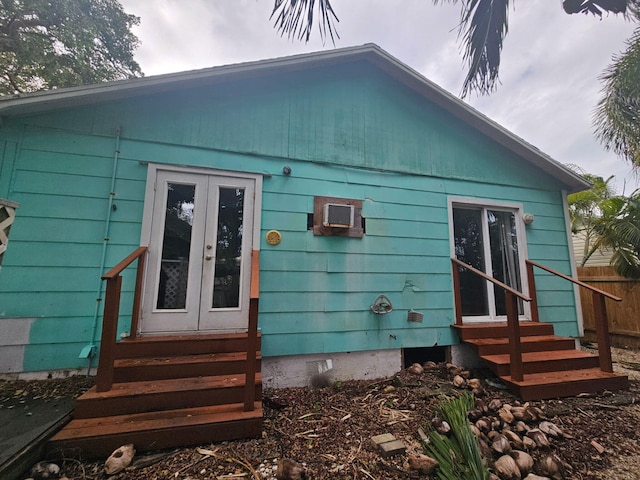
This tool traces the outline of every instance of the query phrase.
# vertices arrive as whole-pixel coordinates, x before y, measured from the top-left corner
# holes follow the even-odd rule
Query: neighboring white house
[[[599,249],[593,253],[584,266],[586,267],[609,266],[613,251],[605,247],[606,248]],[[581,266],[585,255],[584,252],[584,248],[586,237],[584,232],[580,232],[572,234],[572,238],[575,264],[579,267]]]

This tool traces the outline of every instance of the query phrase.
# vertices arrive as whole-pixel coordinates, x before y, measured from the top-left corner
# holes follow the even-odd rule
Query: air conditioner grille
[[[354,226],[354,207],[351,205],[326,203],[324,206],[323,211],[323,225],[328,227],[351,228]]]

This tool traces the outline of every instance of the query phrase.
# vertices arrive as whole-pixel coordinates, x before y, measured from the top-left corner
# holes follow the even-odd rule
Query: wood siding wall
[[[106,269],[116,263],[139,244],[147,163],[152,162],[264,173],[262,227],[260,324],[264,356],[441,345],[456,342],[449,326],[454,322],[449,255],[448,196],[460,196],[519,203],[537,219],[526,230],[529,257],[569,275],[570,262],[560,190],[555,181],[381,74],[364,67],[339,75],[332,71],[286,77],[75,109],[13,120],[0,131],[8,142],[16,142],[8,197],[22,204],[0,277],[0,303],[3,317],[36,317],[25,356],[25,370],[73,367],[84,363],[76,359],[80,348],[90,341],[105,222],[118,126],[122,132],[107,254]],[[312,212],[315,195],[362,199],[367,232],[363,239],[316,236],[307,229],[307,215]],[[559,335],[577,335],[573,289],[549,276],[538,273],[541,320],[554,322]],[[383,292],[394,302],[394,312],[377,317],[368,310],[372,300]],[[265,231],[277,228],[283,235],[281,244],[272,247],[263,240]],[[409,308],[425,313],[423,323],[407,322]],[[285,164],[293,168],[290,176],[281,175]]]
[[[626,279],[617,275],[612,267],[578,267],[578,275],[580,280],[588,284],[622,298],[622,302],[607,301],[607,311],[612,344],[621,347],[640,347],[640,287],[640,281]],[[590,340],[595,341],[595,328],[592,308],[592,299],[590,293],[586,291],[581,291],[581,299],[584,321],[585,337]]]

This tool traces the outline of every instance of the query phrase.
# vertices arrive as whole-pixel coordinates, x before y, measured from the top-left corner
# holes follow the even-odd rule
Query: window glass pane
[[[164,232],[162,246],[161,266],[159,280],[156,309],[185,309],[186,301],[189,261],[191,244],[193,217],[195,208],[195,185],[168,183],[167,188],[167,197]]]
[[[479,270],[485,271],[484,244],[482,230],[482,211],[478,209],[453,208],[455,253],[457,258]],[[458,266],[460,270],[460,279],[462,306],[462,315],[467,316],[477,316],[489,314],[485,280],[469,271]]]
[[[216,257],[212,303],[212,308],[227,308],[239,306],[242,253],[243,213],[245,190],[238,188],[220,188],[219,193]]]
[[[487,215],[489,230],[492,271],[492,276],[496,279],[519,291],[522,291],[519,263],[515,216],[513,212],[488,210]],[[497,315],[506,315],[505,292],[500,288],[494,288]],[[518,299],[520,313],[523,313],[522,300]]]

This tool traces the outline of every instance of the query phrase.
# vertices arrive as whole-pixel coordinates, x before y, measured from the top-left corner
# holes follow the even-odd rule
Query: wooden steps
[[[95,386],[77,399],[72,421],[50,440],[48,450],[54,455],[80,455],[86,458],[108,455],[122,444],[133,443],[138,451],[149,450],[260,436],[262,431],[260,352],[257,352],[257,372],[253,386],[255,398],[254,410],[245,411],[247,344],[247,334],[224,334],[216,335],[146,337],[122,341],[116,344],[114,367],[114,383],[110,391],[98,392]]]
[[[214,372],[218,374],[232,374],[241,370],[246,362],[246,352],[231,352],[227,353],[209,353],[180,356],[155,356],[144,358],[128,358],[116,360],[114,364],[114,381],[119,382],[168,379],[173,378],[184,378],[187,372],[192,376],[209,376]],[[260,357],[258,353],[258,370],[260,367]]]
[[[510,362],[506,323],[493,323],[458,325],[454,326],[463,342],[470,345],[496,375],[502,379],[510,390],[524,400],[535,400],[576,395],[582,393],[593,393],[604,390],[616,390],[629,388],[628,378],[623,375],[604,372],[599,369],[599,357],[576,349],[574,339],[555,336],[552,324],[537,322],[521,322],[520,326],[523,369],[524,377],[523,381],[514,381],[510,375]]]
[[[603,372],[598,368],[591,369],[571,370],[525,375],[522,382],[513,381],[510,376],[501,377],[504,382],[519,396],[525,401],[573,396],[583,393],[595,393],[606,390],[612,391],[629,389],[629,382],[627,377],[620,374]]]
[[[262,412],[260,403],[256,401],[253,411],[245,412],[242,404],[232,404],[113,416],[85,419],[74,419],[60,432],[54,437],[49,446],[49,451],[57,455],[63,452],[78,456],[78,452],[84,456],[89,452],[91,457],[106,457],[121,445],[133,443],[138,451],[144,451],[170,448],[179,445],[193,445],[251,437],[260,437],[262,430]]]
[[[523,374],[552,372],[567,370],[577,370],[587,368],[597,368],[599,364],[598,357],[589,353],[573,349],[574,350],[561,350],[530,352],[522,352],[523,368]],[[509,354],[502,354],[498,355],[484,355],[481,357],[492,366],[492,370],[499,376],[506,376],[510,374],[510,361]]]
[[[114,384],[112,390],[105,392],[97,392],[94,387],[88,391],[77,400],[73,418],[92,418],[97,410],[102,416],[106,416],[162,410],[171,410],[181,408],[226,404],[240,402],[244,394],[245,377],[244,374],[226,375],[119,383]],[[261,390],[261,376],[256,375],[256,398],[260,398]]]

